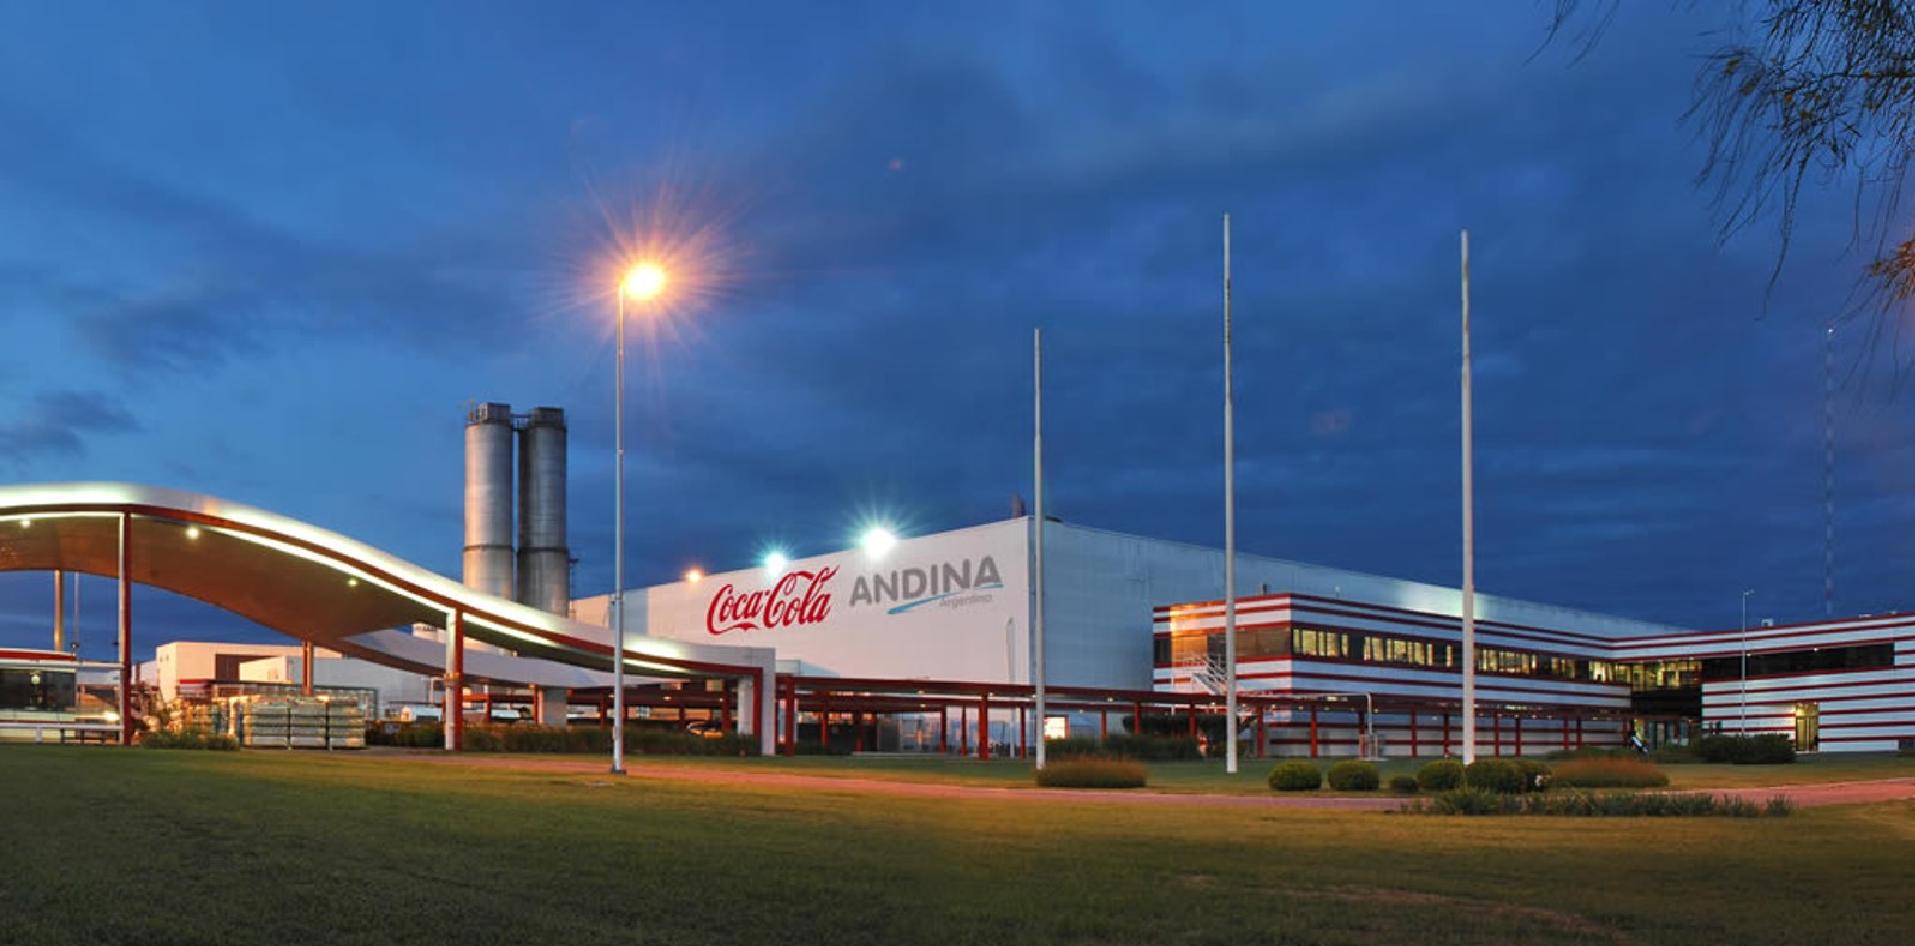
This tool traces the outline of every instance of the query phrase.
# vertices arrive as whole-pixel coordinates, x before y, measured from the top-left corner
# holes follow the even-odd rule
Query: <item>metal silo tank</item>
[[[465,429],[465,446],[463,583],[471,588],[510,598],[514,587],[514,561],[512,541],[513,511],[513,431],[510,405],[490,401],[469,409]]]
[[[519,521],[517,562],[518,572],[517,599],[524,604],[562,615],[570,611],[569,558],[566,529],[566,459],[567,437],[564,413],[560,408],[542,407],[531,410],[520,433],[519,472]]]

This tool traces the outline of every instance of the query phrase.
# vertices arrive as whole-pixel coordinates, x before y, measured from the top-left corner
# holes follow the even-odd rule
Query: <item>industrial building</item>
[[[1043,724],[1031,717],[1032,519],[1020,518],[627,591],[630,624],[650,637],[688,641],[748,641],[777,651],[782,739],[790,743],[801,722],[815,732],[854,727],[868,748],[963,747],[1028,747],[1037,733],[1091,735],[1168,711],[1196,717],[1223,711],[1222,551],[1053,521],[1045,523],[1046,682],[1056,694]],[[1476,596],[1479,752],[1517,754],[1622,743],[1631,731],[1650,744],[1687,741],[1700,731],[1789,733],[1804,751],[1889,750],[1915,743],[1915,616],[1899,615],[1730,632],[1697,632],[1628,618],[1480,594]],[[1259,753],[1430,756],[1461,751],[1460,591],[1444,587],[1252,555],[1239,555],[1238,580],[1256,592],[1239,598],[1239,688],[1247,701],[1242,730]],[[604,621],[608,595],[574,602],[580,620]]]

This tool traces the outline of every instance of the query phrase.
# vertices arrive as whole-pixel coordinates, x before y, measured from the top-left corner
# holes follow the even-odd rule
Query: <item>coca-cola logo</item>
[[[740,593],[729,582],[715,594],[707,608],[707,632],[715,636],[737,631],[765,630],[819,623],[829,616],[832,598],[824,586],[839,572],[836,566],[811,570],[795,570],[784,573],[769,589]]]

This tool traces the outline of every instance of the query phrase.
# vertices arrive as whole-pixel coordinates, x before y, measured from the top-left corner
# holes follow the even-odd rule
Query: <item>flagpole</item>
[[[1461,230],[1461,433],[1462,521],[1462,597],[1461,601],[1463,758],[1465,764],[1475,761],[1476,752],[1474,527],[1473,522],[1473,431],[1471,377],[1469,264],[1468,230]]]
[[[1044,643],[1045,618],[1044,543],[1045,522],[1042,427],[1042,366],[1041,329],[1033,329],[1034,427],[1033,449],[1034,471],[1033,567],[1034,603],[1032,622],[1033,645],[1032,650],[1036,737],[1035,741],[1035,767],[1040,770],[1046,766],[1047,757],[1044,734],[1046,709]]]
[[[1230,215],[1223,215],[1223,374],[1224,384],[1223,417],[1224,436],[1225,580],[1225,601],[1226,773],[1235,774],[1239,771],[1237,658],[1236,569],[1234,471],[1234,428],[1231,306],[1232,298],[1230,244]]]

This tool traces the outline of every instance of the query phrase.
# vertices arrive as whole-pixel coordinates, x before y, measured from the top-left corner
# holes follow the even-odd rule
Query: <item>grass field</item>
[[[800,756],[750,760],[714,758],[658,757],[635,758],[635,764],[714,768],[744,767],[755,770],[772,769],[825,776],[1019,787],[1032,786],[1030,761],[1013,759],[980,760],[937,756],[867,756],[851,757]],[[1732,788],[1815,783],[1915,775],[1915,758],[1886,754],[1847,754],[1804,757],[1796,764],[1769,766],[1684,764],[1663,766],[1675,789]],[[1225,774],[1221,761],[1158,763],[1150,765],[1150,789],[1159,791],[1267,794],[1270,790],[1265,779],[1275,761],[1245,758],[1236,777]],[[1378,764],[1383,780],[1395,774],[1412,774],[1428,760],[1395,759]],[[1326,771],[1335,759],[1310,760]]]
[[[1805,811],[1791,818],[1667,820],[1449,819],[1373,814],[911,798],[477,768],[360,756],[0,747],[7,872],[0,884],[0,943],[515,943],[1216,943],[1220,944],[1573,943],[1905,943],[1915,917],[1907,880],[1915,874],[1915,803]]]

